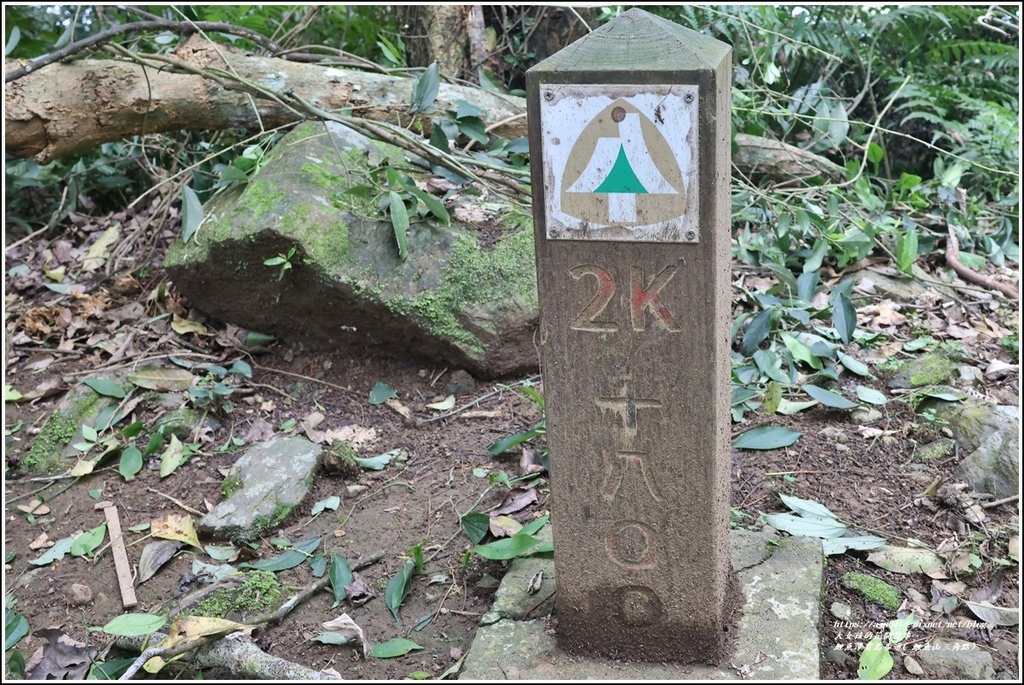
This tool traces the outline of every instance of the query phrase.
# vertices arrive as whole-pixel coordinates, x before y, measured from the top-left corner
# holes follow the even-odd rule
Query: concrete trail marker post
[[[543,367],[552,480],[559,645],[571,653],[656,661],[717,663],[728,656],[734,602],[728,532],[729,498],[730,58],[729,46],[640,10],[632,9],[528,71],[527,80]]]

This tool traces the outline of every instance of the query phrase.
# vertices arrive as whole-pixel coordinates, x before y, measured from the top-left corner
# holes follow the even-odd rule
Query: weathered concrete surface
[[[249,541],[257,538],[281,523],[287,516],[307,495],[322,448],[304,438],[279,436],[250,448],[231,468],[224,482],[225,499],[200,521],[199,530],[212,537],[240,541]]]
[[[725,667],[636,662],[569,656],[559,649],[547,618],[522,621],[503,619],[478,629],[461,674],[462,680],[586,680],[709,679],[812,680],[820,678],[819,634],[824,563],[820,541],[806,538],[779,538],[749,531],[733,531],[730,536],[732,565],[738,576],[746,602],[742,612],[735,651]],[[591,627],[596,637],[602,635],[603,625]],[[507,582],[517,582],[525,574],[521,572]]]
[[[296,127],[269,152],[265,167],[242,189],[222,194],[204,206],[204,222],[189,242],[176,241],[164,263],[177,288],[201,312],[247,328],[323,349],[361,349],[370,344],[407,356],[434,359],[488,378],[537,368],[534,338],[538,308],[531,220],[527,212],[492,194],[484,201],[474,193],[456,194],[444,201],[452,222],[447,226],[431,215],[421,218],[409,200],[408,257],[400,259],[394,228],[379,204],[395,189],[412,198],[410,192],[388,184],[384,168],[412,175],[422,186],[435,176],[415,171],[403,150],[367,138],[334,123],[307,123]],[[290,270],[263,264],[269,259],[290,254]]]

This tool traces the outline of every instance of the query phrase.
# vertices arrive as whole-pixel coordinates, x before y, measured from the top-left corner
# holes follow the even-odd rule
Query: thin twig
[[[1019,494],[1015,494],[1008,497],[993,501],[981,504],[981,508],[993,508],[1000,505],[1005,504],[1019,500]]]
[[[419,426],[445,419],[457,414],[476,405],[493,396],[501,393],[510,388],[528,384],[537,381],[542,377],[540,373],[516,382],[510,385],[506,385],[492,391],[484,394],[469,402],[461,406],[443,414],[427,419],[419,419],[416,424]]]
[[[267,372],[293,377],[327,386],[345,393],[351,392],[351,388],[347,388],[321,379],[305,375],[273,368],[260,365],[254,363],[252,366]]]
[[[153,493],[170,501],[185,510],[198,516],[204,516],[206,515],[202,512],[190,507],[179,500],[171,496],[152,488],[147,488],[147,491]]]

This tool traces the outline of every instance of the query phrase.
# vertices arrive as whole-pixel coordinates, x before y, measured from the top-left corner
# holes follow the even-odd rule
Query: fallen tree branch
[[[948,236],[945,255],[946,262],[964,281],[990,289],[999,291],[1008,298],[1015,301],[1019,300],[1019,295],[1016,288],[1008,284],[999,282],[985,275],[979,273],[962,264],[959,260],[959,246],[953,225],[947,224]]]

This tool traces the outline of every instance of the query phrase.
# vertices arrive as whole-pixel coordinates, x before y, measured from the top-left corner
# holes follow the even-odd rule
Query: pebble
[[[849,620],[852,616],[852,608],[848,605],[844,603],[836,601],[831,604],[829,611],[834,617],[840,620]]]
[[[923,670],[919,663],[913,657],[908,655],[904,659],[903,665],[908,672],[914,675],[923,675]]]
[[[82,606],[90,604],[93,599],[93,594],[91,588],[87,585],[75,583],[70,586],[68,593],[70,603],[74,606]]]
[[[854,423],[862,425],[868,424],[881,419],[883,415],[880,411],[872,408],[861,407],[852,411],[850,417]]]
[[[837,452],[848,452],[851,448],[847,445],[839,443],[838,443],[834,446]]]
[[[346,486],[346,494],[349,496],[353,496],[368,490],[368,486],[357,484],[354,484]]]
[[[820,434],[824,437],[843,443],[848,442],[848,437],[842,429],[834,426],[827,426],[820,431]]]

